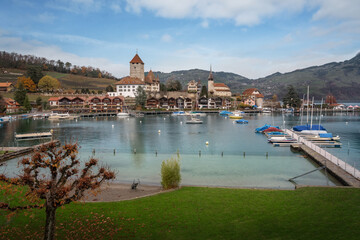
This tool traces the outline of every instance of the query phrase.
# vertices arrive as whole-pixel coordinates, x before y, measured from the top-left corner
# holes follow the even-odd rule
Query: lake
[[[147,116],[140,118],[128,118],[122,119],[115,117],[82,118],[75,120],[52,121],[45,119],[34,120],[30,119],[17,120],[2,125],[0,132],[0,146],[25,146],[39,143],[36,141],[14,141],[14,132],[20,133],[43,132],[53,129],[55,138],[63,142],[71,140],[78,141],[81,146],[79,158],[86,160],[95,152],[95,157],[118,172],[117,181],[126,183],[138,179],[145,184],[160,184],[160,167],[162,161],[174,157],[179,153],[181,164],[182,184],[188,185],[271,188],[291,189],[295,186],[287,180],[318,167],[300,153],[292,153],[289,147],[274,147],[268,143],[265,135],[254,133],[254,129],[266,123],[289,128],[301,124],[301,117],[297,115],[265,114],[245,114],[244,118],[250,122],[246,125],[235,124],[233,120],[222,117],[217,114],[209,114],[201,118],[205,123],[197,125],[185,124],[186,117],[165,115]],[[326,149],[331,153],[359,169],[360,163],[360,118],[359,113],[325,113],[321,120],[321,124],[330,132],[341,137],[342,148]],[[322,171],[318,171],[297,179],[297,184],[310,185],[338,185],[339,183]],[[7,171],[12,172],[16,171],[17,158],[8,162]],[[313,123],[318,125],[319,113],[314,113]],[[303,122],[307,120],[304,116]]]

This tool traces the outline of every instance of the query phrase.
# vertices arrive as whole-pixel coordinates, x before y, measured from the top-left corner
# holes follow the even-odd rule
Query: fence
[[[356,168],[355,163],[354,161],[354,166],[352,166],[344,161],[333,155],[322,148],[300,136],[294,132],[289,130],[290,129],[286,129],[285,132],[290,135],[294,138],[300,143],[302,143],[321,155],[344,170],[348,173],[355,177],[355,178],[360,179],[360,171]]]

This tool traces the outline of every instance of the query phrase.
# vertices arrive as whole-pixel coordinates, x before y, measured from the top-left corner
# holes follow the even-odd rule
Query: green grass
[[[83,239],[87,238],[116,239],[122,238],[151,239],[357,239],[360,235],[360,189],[344,188],[304,188],[294,191],[254,190],[185,187],[180,190],[140,199],[128,201],[107,203],[81,203],[71,204],[57,211],[57,233],[59,239]],[[15,239],[22,236],[32,238],[41,236],[45,217],[44,210],[34,210],[25,217],[24,211],[7,221],[4,211],[0,212],[0,234],[5,238]]]

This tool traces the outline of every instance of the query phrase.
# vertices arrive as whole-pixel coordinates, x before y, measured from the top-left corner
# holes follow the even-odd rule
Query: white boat
[[[270,108],[263,108],[262,112],[265,113],[271,113],[272,112]]]
[[[302,136],[303,135],[312,135],[325,134],[328,132],[324,130],[304,130],[300,132]]]
[[[125,112],[119,112],[117,115],[117,117],[122,118],[130,117],[130,114]]]
[[[281,137],[272,137],[268,139],[269,142],[274,143],[295,143],[298,141],[295,139],[287,136],[283,136]]]
[[[186,112],[185,115],[192,116],[202,117],[206,116],[206,113],[198,112]]]
[[[187,114],[183,111],[176,111],[178,112],[174,112],[170,115],[173,116],[183,116]]]
[[[0,117],[0,123],[2,123],[10,121],[12,118],[9,116],[3,116],[5,117]]]
[[[202,124],[203,122],[203,121],[197,118],[192,117],[191,119],[186,121],[186,124]]]
[[[48,119],[51,120],[58,120],[71,119],[71,117],[69,113],[62,113],[64,114],[58,113],[54,113],[50,114],[50,115]]]

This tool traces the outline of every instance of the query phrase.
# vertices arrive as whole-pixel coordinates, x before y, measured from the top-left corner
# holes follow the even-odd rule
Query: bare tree
[[[56,216],[56,212],[57,208],[66,204],[79,200],[83,197],[86,190],[96,190],[105,181],[110,180],[115,178],[115,173],[107,168],[101,167],[94,169],[98,164],[98,160],[93,158],[86,162],[80,171],[80,162],[77,156],[79,145],[76,143],[69,143],[59,147],[54,142],[47,145],[43,145],[33,153],[30,158],[23,158],[19,163],[23,168],[19,177],[15,178],[9,178],[4,175],[0,175],[0,181],[16,185],[24,185],[29,187],[29,190],[25,196],[31,195],[46,201],[42,204],[35,204],[31,203],[24,206],[11,206],[7,203],[0,203],[0,208],[13,212],[17,210],[35,208],[46,208],[46,222],[44,235],[44,239],[54,239]],[[0,187],[5,185],[0,183]]]

